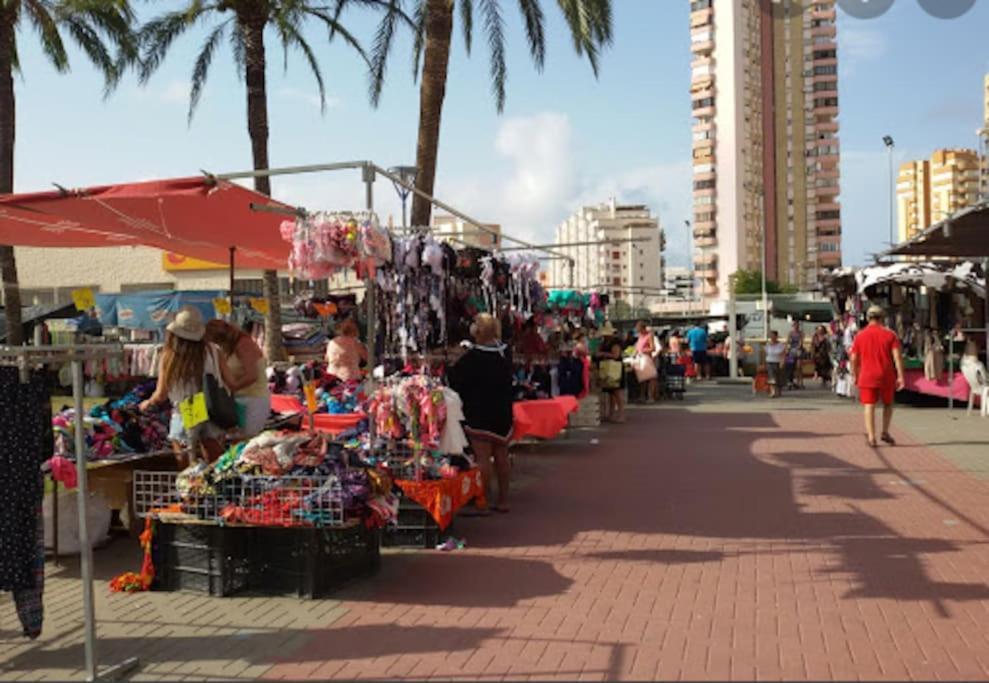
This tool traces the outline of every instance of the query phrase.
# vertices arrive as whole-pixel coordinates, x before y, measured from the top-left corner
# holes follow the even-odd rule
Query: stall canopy
[[[922,286],[938,291],[970,290],[980,298],[985,297],[985,278],[980,265],[970,262],[965,262],[954,264],[929,262],[877,265],[861,268],[845,268],[837,270],[831,275],[832,288],[849,291],[854,291],[861,295],[869,295],[876,286],[894,284],[918,287]]]
[[[291,212],[292,208],[229,181],[203,176],[38,193],[8,195],[0,198],[0,244],[43,247],[68,247],[149,246],[208,261],[227,264],[231,247],[236,247],[236,263],[239,268],[285,269],[288,249],[281,237],[279,227],[286,215],[252,209],[252,204],[276,207]]]
[[[963,210],[944,220],[930,227],[912,239],[898,245],[886,254],[890,255],[928,257],[973,258],[978,259],[989,258],[989,202],[984,202]]]

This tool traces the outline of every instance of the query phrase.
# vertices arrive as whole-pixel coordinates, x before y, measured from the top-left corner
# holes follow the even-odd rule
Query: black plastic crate
[[[403,497],[400,502],[397,525],[387,525],[382,533],[382,543],[383,547],[430,549],[434,549],[442,540],[443,533],[436,522],[426,509],[413,501]],[[445,532],[450,532],[449,526]]]
[[[252,536],[250,566],[250,589],[266,594],[289,595],[312,599],[328,596],[353,580],[373,575],[380,568],[380,536],[378,532],[358,524],[347,527],[301,528],[254,528]]]
[[[154,589],[166,591],[188,591],[204,593],[219,597],[229,596],[248,588],[249,530],[242,528],[210,525],[157,523],[152,546],[152,556],[156,571]]]

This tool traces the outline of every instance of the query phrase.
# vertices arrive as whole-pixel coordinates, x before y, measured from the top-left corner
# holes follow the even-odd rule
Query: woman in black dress
[[[480,469],[486,490],[490,490],[492,468],[497,479],[498,489],[497,503],[493,508],[499,512],[509,512],[508,499],[510,476],[508,449],[513,427],[513,365],[508,347],[500,342],[501,332],[499,322],[489,314],[483,313],[476,316],[470,332],[476,342],[449,371],[450,385],[461,396],[465,418],[465,432],[469,439]]]

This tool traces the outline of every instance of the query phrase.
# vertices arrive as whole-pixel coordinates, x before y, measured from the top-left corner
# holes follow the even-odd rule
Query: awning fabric
[[[932,226],[912,239],[899,245],[887,252],[888,255],[964,258],[989,258],[989,203],[982,203],[964,210],[943,221]]]
[[[831,277],[832,287],[838,290],[851,290],[853,281],[855,291],[861,295],[870,295],[874,288],[881,285],[896,284],[918,287],[924,286],[933,290],[945,292],[970,290],[980,297],[985,297],[985,279],[981,265],[970,262],[953,263],[923,262],[906,262],[871,266],[861,268],[845,268],[834,272]]]
[[[251,210],[251,203],[290,208],[261,194],[227,181],[203,177],[193,177],[136,183],[91,187],[78,190],[9,195],[0,197],[0,244],[42,247],[68,247],[149,246],[212,262],[225,263],[229,260],[229,247],[236,247],[237,268],[286,269],[289,248],[280,236],[279,225],[288,217],[282,214]]]

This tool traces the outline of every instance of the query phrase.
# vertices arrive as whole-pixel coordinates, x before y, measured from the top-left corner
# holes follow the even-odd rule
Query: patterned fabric
[[[44,524],[40,505],[37,509],[36,553],[33,565],[34,584],[31,588],[14,589],[13,594],[17,613],[22,625],[23,635],[33,640],[40,636],[42,630],[44,609],[43,604],[44,575],[45,571]]]
[[[437,523],[441,530],[445,530],[450,524],[457,511],[474,498],[479,508],[486,506],[486,497],[480,471],[475,468],[446,479],[420,482],[408,480],[399,480],[395,482],[406,496],[426,509]]]
[[[44,373],[32,373],[28,383],[20,383],[18,368],[12,367],[0,367],[0,590],[7,591],[34,588],[36,583],[37,540],[36,533],[43,490],[40,467],[53,453],[50,398],[48,385]]]

